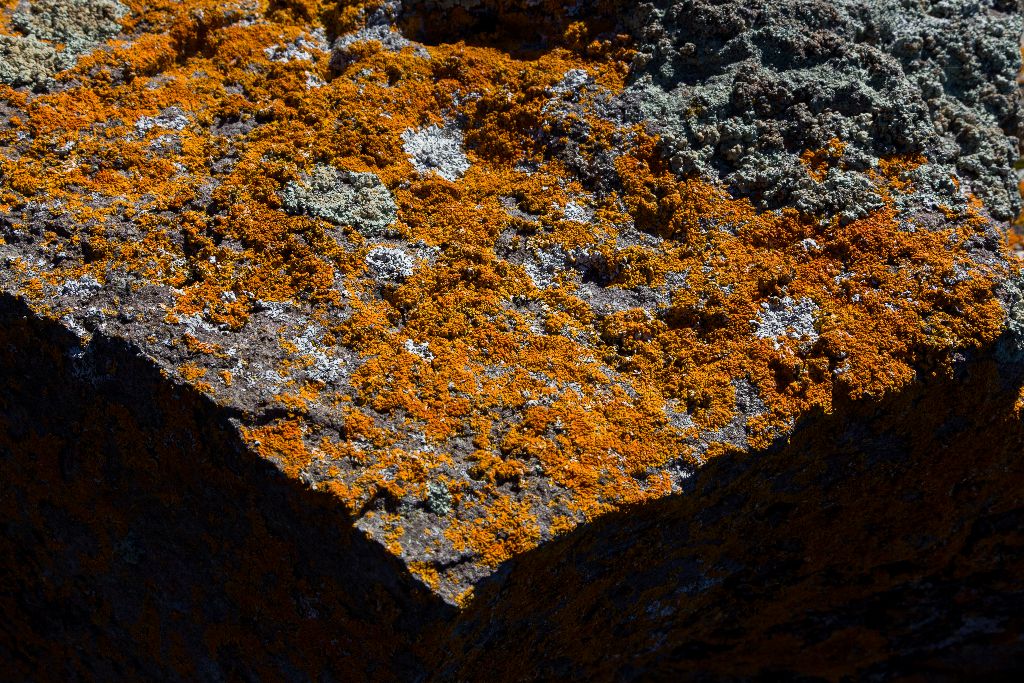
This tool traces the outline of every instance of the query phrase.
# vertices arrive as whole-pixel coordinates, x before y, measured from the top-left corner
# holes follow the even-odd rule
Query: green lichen
[[[34,89],[45,88],[56,71],[61,60],[57,51],[50,45],[32,37],[0,35],[0,82],[16,87],[30,86]]]
[[[390,234],[389,228],[397,219],[397,205],[389,192],[376,175],[341,170],[325,165],[317,165],[306,181],[289,183],[282,193],[282,200],[286,210],[294,214],[303,214],[322,219],[339,226],[352,226],[366,236],[385,236]]]
[[[453,498],[446,484],[442,482],[428,482],[427,489],[428,494],[426,502],[427,509],[434,514],[440,516],[445,516],[450,513],[453,503]]]

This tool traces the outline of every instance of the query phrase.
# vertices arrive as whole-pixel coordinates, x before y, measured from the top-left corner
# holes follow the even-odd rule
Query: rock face
[[[1007,222],[1020,210],[1013,167],[1020,139],[1020,12],[1006,2],[602,2],[236,2],[16,2],[1,15],[0,146],[0,250],[4,355],[3,446],[6,593],[0,655],[23,678],[45,663],[54,677],[156,678],[417,679],[716,676],[882,677],[933,671],[1003,673],[1022,667],[1019,633],[1020,395],[1024,320],[1020,267],[1006,245]],[[527,666],[500,674],[483,652]]]

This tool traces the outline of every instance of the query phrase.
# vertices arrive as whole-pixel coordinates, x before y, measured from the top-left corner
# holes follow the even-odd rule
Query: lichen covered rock
[[[80,341],[116,338],[176,386],[198,393],[254,459],[337,506],[348,521],[443,602],[464,607],[506,567],[620,511],[680,497],[707,463],[781,447],[810,420],[919,391],[927,378],[952,378],[969,358],[1013,352],[1004,340],[1020,326],[1019,264],[1006,245],[1006,223],[1018,209],[1012,166],[1020,132],[1018,14],[997,2],[651,2],[639,7],[612,2],[313,2],[127,0],[83,5],[94,47],[38,72],[13,63],[0,88],[0,254],[2,291]],[[36,17],[21,4],[6,9],[7,45],[67,51],[57,33],[72,30],[61,13]]]

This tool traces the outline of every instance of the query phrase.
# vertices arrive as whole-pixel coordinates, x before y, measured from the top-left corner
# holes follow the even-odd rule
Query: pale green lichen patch
[[[49,44],[30,36],[18,36],[0,35],[0,82],[16,87],[29,86],[36,88],[43,87],[57,70],[61,60],[57,51]]]
[[[26,36],[63,45],[64,52],[73,55],[84,53],[106,40],[117,35],[121,30],[120,21],[129,12],[125,6],[116,0],[30,0],[14,12],[11,19],[11,25]]]
[[[9,23],[14,32],[9,35],[0,35],[0,82],[16,87],[29,86],[37,90],[49,87],[55,74],[74,65],[77,58],[121,32],[121,21],[128,13],[127,7],[116,0],[32,0],[20,4],[11,15]]]
[[[323,219],[335,225],[352,227],[369,238],[392,234],[390,228],[398,218],[397,212],[398,208],[391,194],[375,174],[341,170],[325,165],[317,165],[304,181],[291,181],[281,193],[284,208],[293,214],[303,214]]]

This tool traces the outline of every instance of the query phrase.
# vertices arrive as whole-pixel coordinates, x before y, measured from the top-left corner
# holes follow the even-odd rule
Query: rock
[[[181,3],[83,3],[68,14],[49,1],[10,8],[0,50],[37,55],[0,64],[1,470],[6,594],[0,605],[19,642],[0,637],[0,658],[15,677],[385,679],[757,677],[894,677],[926,669],[1001,675],[1019,667],[1019,480],[1022,301],[1018,260],[1005,245],[1009,219],[1019,210],[1012,163],[1020,150],[1019,14],[1003,2],[718,2],[662,0],[637,6],[607,1]],[[522,664],[499,672],[485,651]],[[160,648],[152,633],[180,633]],[[80,28],[90,40],[54,37]]]

